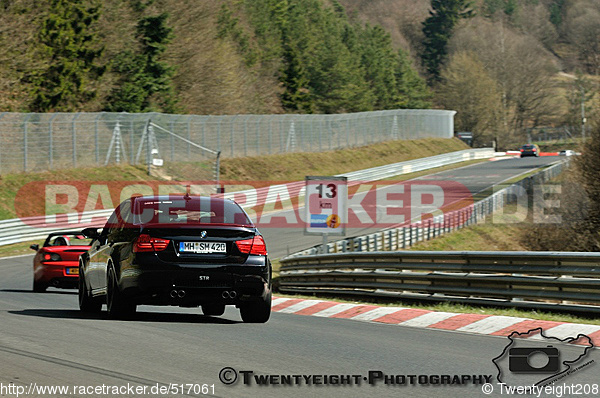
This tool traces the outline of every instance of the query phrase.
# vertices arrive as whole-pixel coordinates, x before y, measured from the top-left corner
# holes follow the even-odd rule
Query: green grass
[[[520,243],[521,230],[523,225],[521,215],[526,213],[525,209],[512,204],[504,207],[502,213],[498,212],[487,216],[483,222],[446,234],[440,236],[428,241],[419,242],[408,249],[416,251],[476,251],[484,249],[491,251],[525,251],[528,249]],[[527,213],[528,218],[525,222],[531,218]]]
[[[29,246],[33,244],[37,244],[42,245],[45,239],[41,239],[39,240],[19,243],[8,245],[0,246],[0,258],[14,256],[29,254],[33,254],[35,253]]]
[[[49,181],[149,181],[156,180],[156,178],[148,175],[145,167],[139,166],[124,165],[122,166],[114,166],[91,168],[62,169],[37,173],[30,172],[26,173],[5,174],[0,176],[0,219],[9,219],[18,217],[15,210],[15,199],[19,190],[29,183]]]
[[[469,148],[459,139],[424,139],[422,140],[401,140],[375,144],[363,147],[317,153],[299,153],[243,158],[224,158],[221,162],[221,180],[262,182],[275,181],[294,181],[303,180],[306,175],[333,175],[408,160],[466,149]],[[7,174],[0,176],[0,219],[9,219],[18,217],[15,207],[15,199],[18,193],[21,201],[28,196],[34,195],[38,200],[33,201],[27,210],[29,215],[43,215],[45,210],[44,203],[39,198],[38,186],[30,184],[40,181],[183,181],[196,181],[200,180],[212,179],[212,172],[206,172],[211,166],[204,163],[169,163],[163,168],[153,170],[153,176],[148,175],[146,167],[129,165],[55,170],[37,173],[32,172],[24,173]]]

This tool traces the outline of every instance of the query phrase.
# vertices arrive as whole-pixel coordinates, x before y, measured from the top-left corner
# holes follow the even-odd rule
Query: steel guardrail
[[[69,214],[64,217],[70,219],[76,218],[80,220],[92,219],[94,222],[72,223],[59,227],[45,227],[46,221],[46,216],[12,219],[0,221],[0,246],[44,238],[48,233],[64,231],[76,228],[95,227],[102,227],[114,209],[106,209],[76,214]],[[489,158],[495,156],[492,148],[480,148],[478,149],[470,149],[413,160],[346,173],[341,175],[348,176],[349,184],[360,181],[373,181],[413,172],[420,171],[469,160]],[[278,193],[287,192],[294,187],[298,188],[304,187],[305,181],[296,182],[258,189],[257,196],[263,203],[269,203],[266,199],[268,193],[272,194],[273,201],[277,200]],[[223,194],[224,197],[233,199],[235,195],[245,194],[250,191],[240,191]]]
[[[578,304],[586,308],[600,303],[600,253],[560,252],[518,252],[466,251],[461,252],[441,251],[404,251],[400,252],[377,252],[335,253],[282,258],[277,290],[284,293],[330,293],[359,296],[400,297],[412,294],[418,294],[431,298],[450,301],[461,299],[462,301],[495,300],[499,302],[520,302],[528,299],[531,306],[546,305],[548,300],[555,302],[555,306]]]

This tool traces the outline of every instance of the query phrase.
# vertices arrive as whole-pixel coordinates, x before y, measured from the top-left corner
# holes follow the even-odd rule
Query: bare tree
[[[498,83],[503,109],[503,130],[506,135],[514,134],[523,140],[525,129],[535,127],[543,123],[547,123],[549,118],[556,113],[554,86],[551,79],[557,70],[552,57],[535,38],[518,32],[511,28],[503,21],[493,21],[477,18],[456,32],[451,44],[451,53],[469,50],[477,54],[487,71]]]
[[[600,3],[596,0],[581,0],[568,9],[567,16],[564,29],[568,40],[576,49],[579,60],[587,73],[594,74],[600,74]]]
[[[492,78],[476,55],[471,52],[458,52],[453,55],[441,75],[442,81],[438,88],[439,99],[444,108],[456,110],[457,114],[455,120],[456,129],[460,131],[472,131],[475,145],[486,143],[497,137],[500,126],[500,119],[502,107],[500,94],[496,80]]]

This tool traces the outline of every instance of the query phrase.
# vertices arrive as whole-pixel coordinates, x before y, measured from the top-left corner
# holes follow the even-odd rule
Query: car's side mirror
[[[88,238],[97,239],[100,235],[97,228],[89,227],[91,228],[86,228],[81,231],[82,234]]]
[[[37,244],[34,244],[30,245],[30,248],[35,251],[38,251],[39,249],[39,245]]]

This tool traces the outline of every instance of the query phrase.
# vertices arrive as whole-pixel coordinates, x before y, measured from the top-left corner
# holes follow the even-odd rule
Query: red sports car
[[[38,244],[31,245],[30,248],[37,251],[33,261],[33,292],[45,292],[49,286],[60,288],[77,288],[79,271],[79,256],[89,249],[90,240],[81,235],[80,231],[74,232],[61,232],[49,234],[41,249]]]

